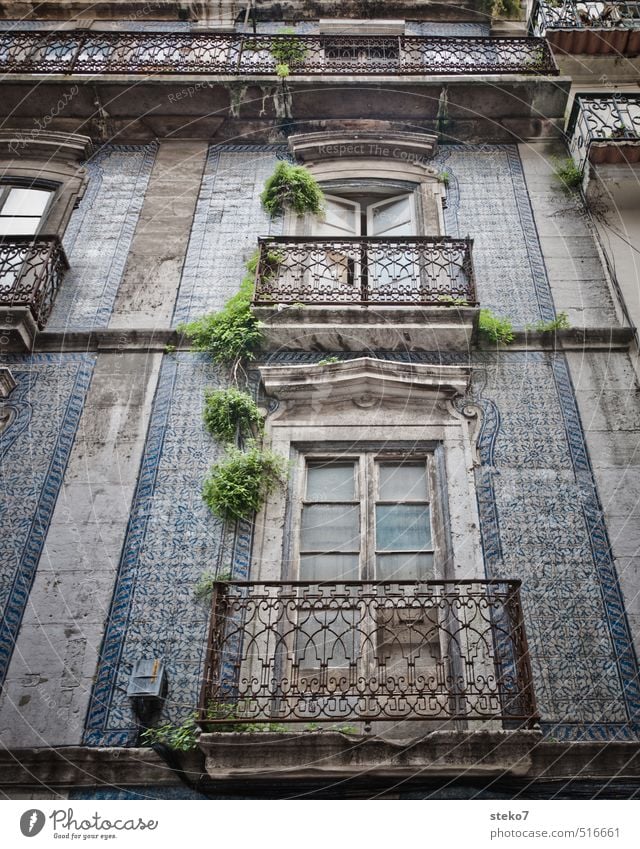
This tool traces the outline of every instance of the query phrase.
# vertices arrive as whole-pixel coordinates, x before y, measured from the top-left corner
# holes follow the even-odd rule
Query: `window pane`
[[[360,512],[358,506],[341,504],[336,506],[328,505],[311,505],[304,508],[302,516],[301,545],[301,551],[315,551],[319,552],[342,551],[358,552],[360,548]]]
[[[379,486],[379,501],[428,501],[428,490],[425,465],[421,464],[408,465],[394,464],[378,464]]]
[[[359,580],[359,558],[357,554],[330,554],[328,555],[302,555],[300,562],[300,581],[326,581]]]
[[[384,551],[404,550],[415,551],[431,547],[431,537],[429,507],[425,505],[377,505],[376,510],[376,549]]]
[[[377,580],[435,580],[433,554],[386,554],[377,556]]]
[[[355,464],[330,464],[319,466],[309,466],[307,472],[307,489],[306,498],[310,501],[345,501],[354,500],[355,496],[354,479]]]
[[[355,231],[355,221],[356,209],[354,205],[350,204],[344,204],[328,198],[325,203],[325,221],[327,225],[346,230]]]
[[[0,235],[34,235],[37,231],[40,222],[40,218],[16,218],[0,216]]]
[[[370,235],[376,236],[389,235],[413,235],[413,230],[411,210],[411,204],[408,197],[394,199],[385,204],[375,205],[370,208],[372,219],[372,231]]]
[[[11,188],[2,210],[2,215],[15,215],[34,216],[38,217],[42,215],[49,199],[51,192],[46,190],[27,189]]]

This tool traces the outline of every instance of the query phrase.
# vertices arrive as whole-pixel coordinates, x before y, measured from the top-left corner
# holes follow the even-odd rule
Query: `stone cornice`
[[[426,399],[450,399],[464,395],[468,388],[471,372],[470,368],[462,366],[439,366],[415,363],[405,363],[362,357],[356,359],[312,367],[296,365],[261,366],[260,370],[266,393],[280,400],[293,399],[297,402],[319,398],[332,403],[348,400],[363,408],[388,400],[400,399],[405,403],[410,396],[413,400]]]
[[[24,158],[78,162],[85,160],[91,154],[92,144],[90,137],[74,133],[42,131],[37,129],[31,130],[23,130],[1,129],[0,134],[0,156],[18,160]]]

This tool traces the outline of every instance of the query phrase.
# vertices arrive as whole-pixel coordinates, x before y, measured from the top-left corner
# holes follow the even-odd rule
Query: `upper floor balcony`
[[[499,728],[533,727],[538,719],[518,581],[487,580],[433,581],[379,581],[223,583],[215,584],[206,667],[201,696],[200,722],[205,731],[228,730],[228,724],[283,723],[363,722],[366,731],[374,723],[415,721],[445,724],[455,721],[466,727],[478,722],[497,723]]]
[[[593,0],[536,0],[532,9],[530,29],[533,34],[546,37],[553,47],[565,53],[574,54],[596,54],[635,55],[640,52],[640,2],[601,2]]]
[[[30,349],[37,329],[44,329],[65,273],[69,266],[62,244],[57,236],[0,236],[0,308],[3,314],[0,324],[0,336],[7,337],[7,341]]]
[[[577,164],[584,168],[587,161],[596,164],[640,163],[640,95],[630,94],[576,94],[567,129],[570,151]]]
[[[183,32],[162,33],[144,32],[107,32],[75,30],[55,31],[11,31],[0,33],[0,74],[124,75],[209,75],[238,76],[379,75],[558,75],[558,70],[546,40],[538,38],[524,38],[316,35],[250,35]]]
[[[425,236],[327,238],[303,236],[260,238],[255,284],[254,302],[258,312],[265,320],[265,341],[268,348],[313,346],[333,350],[344,348],[364,350],[374,346],[388,349],[409,343],[418,349],[429,350],[434,343],[438,349],[469,345],[478,308],[472,260],[472,240]]]

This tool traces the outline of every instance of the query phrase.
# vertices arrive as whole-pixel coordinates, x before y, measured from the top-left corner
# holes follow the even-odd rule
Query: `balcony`
[[[491,74],[558,75],[558,70],[546,41],[539,38],[523,38],[382,36],[264,35],[250,36],[234,34],[105,32],[75,30],[50,32],[12,30],[0,34],[0,72],[4,74],[143,75],[276,75],[279,66],[286,65],[291,76],[328,75],[482,75]]]
[[[344,238],[339,240],[322,237],[280,237],[259,239],[259,257],[256,274],[254,304],[264,324],[265,349],[358,350],[372,349],[395,350],[411,345],[415,350],[460,349],[469,344],[478,310],[471,253],[473,240],[446,237]]]
[[[640,2],[602,2],[567,0],[537,0],[533,7],[530,22],[530,31],[536,35],[546,37],[553,48],[568,54],[593,54],[635,55],[640,52]]]
[[[255,305],[292,304],[345,306],[349,305],[372,306],[381,305],[404,306],[415,305],[428,306],[457,305],[472,306],[476,304],[475,285],[471,258],[472,240],[445,237],[345,238],[341,239],[280,237],[259,240],[259,258],[256,276]]]
[[[567,129],[570,151],[577,164],[584,168],[587,161],[596,165],[634,163],[640,162],[640,95],[608,94],[578,94],[575,98]]]
[[[506,728],[533,727],[538,720],[519,592],[520,581],[434,581],[362,582],[347,581],[334,583],[288,582],[252,583],[230,582],[215,584],[206,669],[200,704],[200,724],[207,731],[226,730],[227,724],[363,722],[366,728],[374,722],[424,721],[495,722]]]
[[[5,344],[31,350],[37,329],[42,330],[47,322],[64,275],[69,266],[64,250],[58,236],[0,236],[0,307],[3,313],[0,323],[0,338],[7,338]]]

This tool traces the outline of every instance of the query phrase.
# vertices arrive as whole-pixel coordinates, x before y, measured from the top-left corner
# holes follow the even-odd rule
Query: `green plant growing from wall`
[[[284,733],[288,730],[283,723],[260,723],[238,722],[240,715],[240,705],[231,703],[209,701],[205,713],[205,720],[216,720],[216,724],[211,726],[211,730],[222,733],[262,733],[266,732],[279,733]],[[229,720],[224,722],[220,720]]]
[[[450,175],[448,171],[444,170],[444,171],[439,172],[437,176],[437,180],[446,187],[448,187],[450,183]]]
[[[264,426],[263,418],[252,397],[246,392],[231,388],[216,390],[206,389],[203,413],[203,419],[206,427],[212,436],[224,443],[233,441],[236,436],[247,437],[255,435],[254,430],[261,434]]]
[[[282,28],[278,34],[280,37],[272,40],[270,44],[269,50],[272,56],[276,61],[276,72],[279,77],[285,79],[290,75],[291,67],[303,62],[308,56],[308,49],[304,41],[295,34],[295,29],[291,28]],[[282,36],[293,36],[288,38]]]
[[[478,328],[481,334],[494,343],[507,345],[514,341],[514,334],[511,321],[507,318],[495,316],[489,309],[481,309],[479,315]]]
[[[247,276],[242,282],[238,293],[228,300],[222,310],[202,317],[185,325],[180,325],[177,329],[191,341],[192,350],[208,353],[216,364],[231,366],[243,359],[252,360],[262,340],[261,325],[254,313],[251,306],[253,294],[253,280]]]
[[[141,736],[142,745],[149,746],[156,744],[161,744],[175,750],[185,752],[194,750],[197,746],[197,738],[199,730],[196,720],[199,714],[193,713],[180,725],[176,726],[170,723],[165,723],[156,727],[146,729]]]
[[[223,519],[235,519],[246,518],[259,511],[270,493],[285,483],[287,475],[287,463],[283,457],[268,450],[263,450],[252,442],[245,453],[235,448],[230,448],[225,458],[212,466],[203,484],[202,495],[205,502],[213,513]]]
[[[335,356],[329,356],[318,361],[316,365],[321,366],[333,364],[340,362],[340,358]]]
[[[217,574],[209,572],[204,572],[200,577],[194,588],[194,596],[196,600],[210,602],[212,597],[216,583],[223,583],[232,579],[232,573],[231,568]]]
[[[290,209],[299,215],[309,213],[317,215],[322,212],[324,201],[323,192],[315,179],[306,168],[289,164],[285,162],[279,162],[272,176],[268,178],[261,196],[261,201],[264,209],[273,217],[282,214],[286,209]]]
[[[519,19],[522,11],[520,0],[489,0],[485,5],[489,7],[490,13],[492,18],[496,18]]]
[[[557,316],[553,319],[546,321],[541,320],[531,325],[526,325],[526,330],[534,330],[541,333],[550,333],[558,330],[569,329],[571,325],[570,324],[567,313],[563,311],[557,314]]]
[[[565,192],[570,193],[578,190],[582,183],[583,177],[582,171],[575,163],[571,157],[564,159],[555,161],[554,174],[555,179],[559,182],[561,187]]]

